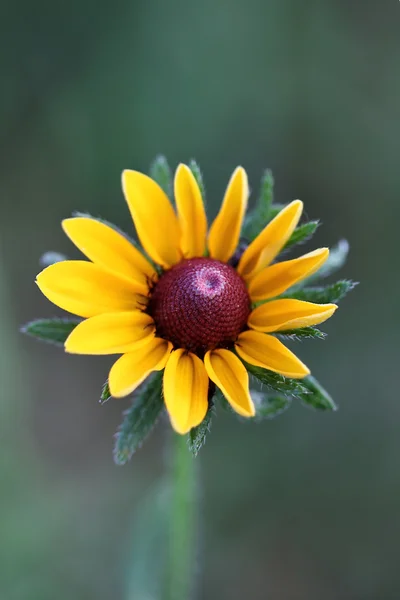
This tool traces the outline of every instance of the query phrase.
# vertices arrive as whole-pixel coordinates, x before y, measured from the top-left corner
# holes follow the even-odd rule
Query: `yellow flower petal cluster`
[[[110,370],[108,383],[113,397],[122,397],[134,391],[152,372],[164,369],[163,382],[163,395],[173,428],[182,435],[202,422],[207,411],[210,380],[220,389],[235,411],[245,417],[252,417],[256,411],[250,395],[248,374],[242,361],[294,378],[304,378],[310,370],[272,333],[320,324],[331,316],[337,308],[335,304],[315,304],[292,299],[274,299],[293,285],[317,271],[328,258],[329,249],[321,248],[295,259],[273,263],[296,227],[302,214],[303,204],[298,199],[285,207],[244,251],[235,270],[245,283],[251,303],[266,302],[249,311],[248,322],[229,347],[211,347],[201,354],[175,344],[159,335],[157,324],[148,309],[152,293],[163,274],[185,261],[206,256],[221,263],[228,263],[236,251],[247,205],[249,192],[246,171],[241,167],[236,168],[230,180],[219,212],[207,233],[207,219],[199,186],[188,166],[180,164],[174,178],[175,211],[164,191],[150,177],[137,171],[125,170],[122,176],[122,187],[140,242],[151,262],[123,235],[108,225],[89,217],[77,217],[64,220],[62,224],[66,234],[89,261],[69,260],[49,266],[38,275],[37,284],[45,296],[59,307],[84,319],[71,333],[65,344],[66,352],[82,354],[121,354]]]

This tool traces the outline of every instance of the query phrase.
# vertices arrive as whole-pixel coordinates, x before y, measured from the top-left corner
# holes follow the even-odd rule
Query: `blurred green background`
[[[35,317],[61,314],[41,296],[34,283],[40,254],[49,249],[76,255],[60,229],[59,221],[76,209],[100,215],[130,230],[128,214],[119,186],[122,168],[145,170],[156,153],[166,153],[172,165],[196,157],[205,173],[210,210],[214,216],[233,167],[243,164],[255,191],[264,166],[274,169],[277,202],[303,199],[309,218],[321,217],[324,223],[311,247],[334,244],[341,236],[351,240],[350,260],[340,276],[362,281],[324,329],[330,334],[326,342],[304,342],[296,350],[341,405],[337,414],[314,413],[296,404],[275,421],[244,425],[225,414],[218,415],[201,457],[203,510],[202,569],[198,576],[200,599],[388,600],[400,598],[399,542],[400,536],[400,405],[398,395],[398,232],[400,176],[400,3],[395,0],[224,0],[182,1],[74,0],[64,3],[3,0],[0,25],[2,82],[0,122],[1,263],[0,310],[1,347],[0,378],[0,600],[149,600],[129,594],[129,565],[134,538],[132,522],[140,502],[163,472],[166,427],[161,426],[127,467],[115,467],[112,458],[112,438],[126,404],[123,400],[100,407],[97,400],[111,360],[65,356],[62,351],[18,335],[19,324]]]

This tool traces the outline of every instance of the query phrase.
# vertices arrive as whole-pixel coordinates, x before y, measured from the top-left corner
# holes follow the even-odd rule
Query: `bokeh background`
[[[41,253],[50,249],[76,256],[58,223],[76,209],[103,216],[130,230],[131,226],[120,189],[120,171],[127,167],[146,170],[155,154],[166,153],[172,165],[196,157],[205,175],[211,216],[215,215],[230,173],[238,163],[246,168],[255,191],[264,166],[274,169],[277,202],[304,199],[308,216],[324,220],[313,245],[333,245],[342,236],[351,240],[351,258],[340,276],[362,281],[325,328],[329,340],[303,343],[297,350],[341,406],[337,413],[316,413],[296,404],[280,418],[259,425],[241,424],[227,414],[218,415],[201,457],[203,509],[202,542],[204,553],[199,582],[199,599],[388,600],[400,597],[399,543],[400,535],[400,405],[398,395],[398,346],[400,174],[400,3],[396,0],[221,0],[185,1],[71,0],[65,3],[2,0],[0,25],[2,86],[0,101],[1,284],[0,289],[0,599],[5,600],[148,600],[132,593],[132,546],[137,542],[132,524],[141,504],[163,472],[166,427],[161,425],[127,467],[115,467],[112,458],[112,437],[127,403],[119,400],[99,407],[98,396],[111,360],[65,356],[62,351],[18,335],[18,325],[35,317],[61,314],[42,297],[33,283]]]

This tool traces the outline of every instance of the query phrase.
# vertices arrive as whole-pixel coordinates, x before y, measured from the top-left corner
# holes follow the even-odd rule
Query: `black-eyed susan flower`
[[[209,229],[200,188],[190,168],[181,163],[176,172],[174,182],[175,210],[162,188],[147,175],[129,169],[122,173],[122,187],[144,253],[112,226],[93,218],[81,216],[63,220],[63,229],[74,244],[89,260],[66,260],[47,267],[37,276],[37,284],[44,295],[57,306],[84,319],[73,329],[65,343],[66,352],[81,354],[121,354],[109,372],[109,386],[112,396],[119,398],[130,394],[154,371],[163,371],[163,397],[173,428],[182,435],[202,422],[208,409],[210,388],[217,386],[235,411],[243,417],[255,416],[255,407],[249,392],[249,377],[245,365],[251,365],[294,379],[302,379],[311,372],[282,342],[275,334],[316,325],[331,317],[337,307],[334,303],[321,304],[292,298],[279,298],[285,291],[317,271],[328,258],[329,249],[322,248],[293,259],[274,262],[294,231],[302,214],[303,204],[298,199],[281,210],[248,246],[237,251],[249,195],[246,171],[240,167],[235,170],[229,182],[219,213]]]

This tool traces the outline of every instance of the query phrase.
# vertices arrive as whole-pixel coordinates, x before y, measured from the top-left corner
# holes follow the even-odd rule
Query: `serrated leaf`
[[[152,179],[159,185],[170,199],[171,201],[173,198],[173,182],[172,173],[167,160],[165,156],[159,154],[152,163],[150,167],[149,174]]]
[[[103,385],[103,386],[99,402],[101,403],[99,404],[105,404],[112,396],[110,391],[108,379]]]
[[[283,250],[286,250],[296,245],[304,243],[311,239],[320,224],[321,223],[317,220],[313,221],[310,221],[301,225],[296,228],[289,239],[285,245]]]
[[[308,338],[320,339],[325,340],[326,334],[317,328],[312,326],[308,326],[310,327],[306,327],[284,331],[280,331],[273,334],[278,337],[286,339],[296,340],[300,340]]]
[[[337,245],[333,247],[330,251],[329,257],[319,270],[313,275],[304,280],[301,287],[310,283],[329,276],[341,268],[346,262],[349,250],[349,243],[344,239],[339,241]]]
[[[327,286],[311,287],[306,287],[302,289],[295,290],[291,293],[283,294],[281,298],[292,298],[309,302],[324,304],[329,303],[337,303],[345,297],[358,283],[350,280],[341,280]]]
[[[132,406],[123,413],[124,419],[115,435],[114,454],[114,459],[117,465],[121,465],[125,464],[142,444],[156,423],[163,409],[162,388],[162,383],[163,371],[155,373],[148,378],[132,396]]]
[[[249,242],[253,241],[264,228],[271,219],[271,211],[273,199],[273,191],[274,181],[272,173],[270,170],[266,170],[263,175],[260,188],[259,196],[255,207],[248,215],[245,220],[242,231],[241,236]]]
[[[313,376],[309,375],[301,381],[308,391],[308,393],[300,396],[300,398],[305,406],[318,410],[327,410],[336,411],[337,407],[330,395],[328,393]]]
[[[279,394],[283,394],[286,396],[292,396],[300,398],[304,394],[308,394],[308,389],[303,385],[302,380],[288,378],[284,376],[262,368],[250,364],[242,361],[249,373],[255,377],[259,382],[265,385],[270,389],[273,390]]]
[[[32,321],[21,327],[21,332],[36,338],[40,340],[60,346],[63,346],[68,336],[82,320],[75,318],[52,318],[48,319],[39,319]]]
[[[203,176],[199,166],[197,162],[193,159],[191,159],[189,163],[189,167],[191,170],[195,178],[200,190],[202,197],[204,205],[206,206],[206,193]]]
[[[292,401],[291,398],[283,395],[271,395],[261,392],[251,390],[251,396],[255,405],[256,411],[256,420],[272,419],[284,412],[290,407]]]
[[[211,425],[212,419],[215,414],[215,410],[213,406],[210,405],[205,417],[200,425],[196,427],[191,429],[188,436],[188,443],[189,449],[195,458],[203,446],[205,444],[206,438],[211,429]]]
[[[67,260],[67,257],[65,255],[58,252],[50,251],[43,253],[39,260],[39,263],[42,268],[45,268],[54,264]]]

